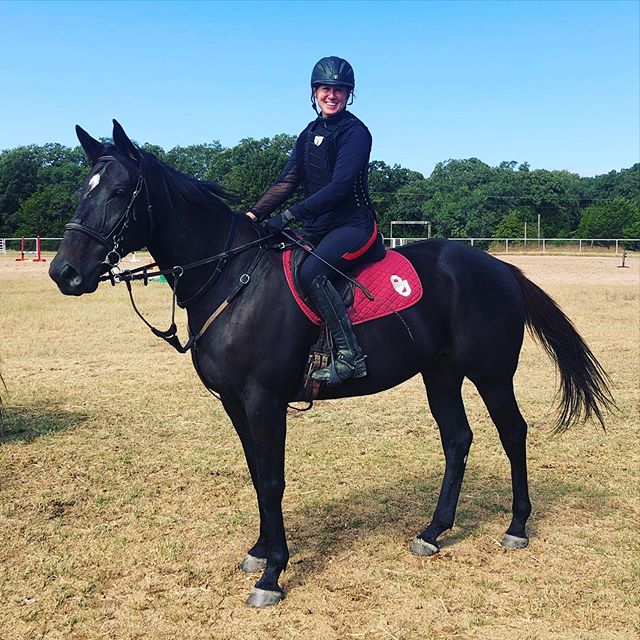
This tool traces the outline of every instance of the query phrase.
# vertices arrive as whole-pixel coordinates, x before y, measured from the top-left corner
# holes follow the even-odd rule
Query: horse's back
[[[421,277],[445,277],[466,291],[470,288],[475,290],[479,285],[482,289],[483,295],[513,295],[519,298],[519,289],[508,264],[489,254],[461,242],[443,239],[431,239],[408,244],[396,249],[410,260]]]
[[[429,320],[428,330],[442,334],[446,344],[444,351],[465,370],[467,376],[500,366],[515,370],[523,336],[525,316],[522,292],[508,264],[484,252],[457,241],[435,239],[408,244],[398,250],[413,263],[422,281],[424,293],[418,312]]]

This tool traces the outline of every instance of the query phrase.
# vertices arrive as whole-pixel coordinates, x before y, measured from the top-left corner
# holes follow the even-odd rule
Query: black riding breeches
[[[376,262],[384,257],[385,251],[381,236],[374,225],[373,230],[367,230],[355,227],[341,227],[326,234],[319,242],[313,251],[316,255],[343,272],[349,272],[355,265],[365,262]],[[316,257],[316,256],[308,254],[301,266],[299,272],[299,279],[304,291],[308,291],[311,284],[318,275],[325,275],[332,281],[340,277],[335,271]]]

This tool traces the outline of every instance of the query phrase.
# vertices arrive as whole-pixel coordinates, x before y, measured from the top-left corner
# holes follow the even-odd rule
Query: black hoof
[[[503,547],[515,549],[520,549],[524,548],[528,546],[529,542],[528,538],[524,537],[515,536],[510,534],[505,534],[501,542],[501,544]]]
[[[246,604],[255,608],[263,608],[275,605],[284,599],[284,593],[281,591],[274,591],[266,590],[254,587],[251,593],[247,599]]]
[[[239,566],[241,570],[247,573],[254,573],[263,571],[266,567],[267,562],[266,558],[261,558],[254,556],[248,553]]]
[[[439,550],[437,546],[422,539],[417,537],[410,543],[410,551],[414,554],[420,556],[431,556],[437,554]]]

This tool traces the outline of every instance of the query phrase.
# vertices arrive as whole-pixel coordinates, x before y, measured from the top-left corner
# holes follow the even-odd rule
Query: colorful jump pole
[[[21,257],[14,260],[17,261],[25,261],[25,256],[24,258],[25,252],[25,239],[23,236],[21,239]]]
[[[41,255],[41,240],[39,234],[36,238],[36,244],[37,258],[33,259],[34,262],[46,262],[46,259],[42,258]]]

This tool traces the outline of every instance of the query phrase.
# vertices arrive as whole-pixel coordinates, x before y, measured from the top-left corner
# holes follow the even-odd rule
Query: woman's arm
[[[298,168],[296,151],[297,147],[297,142],[291,155],[285,166],[276,180],[263,194],[247,214],[250,217],[254,220],[261,220],[267,217],[287,200],[293,193],[301,182],[301,178]]]

